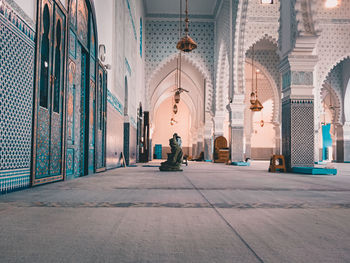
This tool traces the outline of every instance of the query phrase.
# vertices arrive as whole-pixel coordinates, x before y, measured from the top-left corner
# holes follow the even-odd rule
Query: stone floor
[[[350,262],[350,164],[335,164],[339,170],[338,176],[316,176],[278,173],[272,174],[267,172],[268,162],[254,162],[251,167],[238,167],[207,163],[189,163],[182,173],[160,173],[157,167],[142,167],[122,168],[70,181],[51,184],[0,196],[0,262],[169,262]]]

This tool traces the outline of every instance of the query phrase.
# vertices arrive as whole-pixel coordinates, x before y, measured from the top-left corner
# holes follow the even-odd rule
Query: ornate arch
[[[349,54],[345,56],[343,56],[333,61],[328,68],[330,68],[330,70],[323,72],[319,75],[320,79],[320,83],[321,85],[325,83],[327,79],[327,77],[332,71],[335,67],[347,59],[350,59],[350,54]]]
[[[217,69],[216,85],[215,92],[215,100],[216,98],[215,109],[217,111],[224,111],[225,107],[225,103],[224,98],[229,96],[229,62],[227,49],[225,44],[223,40],[220,45]],[[226,91],[226,95],[225,97],[225,93]]]
[[[340,64],[347,59],[350,59],[350,55],[346,56],[336,60],[336,62],[332,63],[330,69],[327,73],[323,74],[321,79],[322,81],[322,85],[317,92],[319,101],[321,102],[322,100],[322,91],[326,88],[329,93],[336,99],[336,103],[339,108],[340,109],[336,111],[336,114],[334,118],[334,122],[337,123],[341,123],[342,121],[342,113],[343,113],[345,109],[342,96],[342,94],[341,90],[337,90],[329,84],[328,79],[332,77],[331,75],[333,70]]]
[[[323,98],[323,92],[325,91],[331,96],[334,98],[335,98],[335,107],[340,107],[335,109],[335,115],[333,119],[334,123],[341,123],[341,113],[343,112],[342,108],[341,98],[339,92],[329,85],[329,83],[324,83],[322,89],[321,87],[321,91],[320,95],[321,97],[320,99],[321,103],[323,101],[322,96]]]
[[[190,64],[202,75],[206,82],[205,91],[205,110],[212,112],[213,92],[213,87],[211,75],[204,62],[197,54],[192,53],[190,54],[182,54],[182,59]],[[146,81],[146,98],[148,107],[151,108],[150,101],[151,89],[152,91],[151,83],[154,78],[168,65],[177,59],[178,55],[177,53],[167,57],[161,62],[156,69],[152,72],[150,76]]]
[[[273,93],[273,117],[272,122],[276,123],[280,123],[281,101],[279,89],[274,79],[268,70],[262,65],[258,62],[254,61],[254,66],[256,66],[266,77],[271,85],[271,86]],[[247,60],[246,62],[250,64],[251,64],[251,62]]]
[[[278,42],[276,38],[271,36],[268,34],[264,34],[259,36],[257,36],[247,41],[248,42],[243,45],[242,43],[241,51],[242,55],[238,56],[237,58],[239,61],[237,68],[235,79],[235,94],[242,94],[244,93],[245,81],[245,74],[244,63],[246,59],[246,52],[254,45],[259,42],[263,40],[267,40],[276,46],[276,51],[278,48]]]

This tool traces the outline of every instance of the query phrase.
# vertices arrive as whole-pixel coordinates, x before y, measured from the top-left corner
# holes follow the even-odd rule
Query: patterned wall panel
[[[34,31],[28,26],[1,0],[0,17],[0,88],[0,189],[0,193],[4,193],[29,186],[30,182],[30,162],[31,150],[32,116],[33,83],[34,71]]]
[[[146,49],[145,53],[146,63],[146,76],[150,76],[153,70],[155,70],[159,64],[169,56],[177,53],[176,44],[179,40],[178,33],[178,21],[147,21],[145,26],[146,30],[146,43],[145,41]],[[205,62],[208,69],[212,75],[212,80],[214,73],[214,22],[190,22],[189,28],[191,37],[197,42],[198,48],[192,53],[200,55]]]
[[[291,167],[299,166],[304,167],[313,166],[314,160],[314,105],[312,100],[292,100],[291,105]]]
[[[70,57],[68,65],[68,74],[67,117],[67,159],[66,163],[67,173],[67,178],[72,179],[70,178],[78,177],[81,173],[80,137],[81,129],[81,69],[81,45],[77,43],[74,33],[71,32],[70,43]]]
[[[282,126],[282,153],[285,157],[286,165],[288,167],[292,166],[291,165],[290,159],[291,155],[291,105],[290,100],[287,100],[282,103],[282,121],[283,119]]]
[[[282,125],[283,154],[286,159],[286,163],[287,167],[312,167],[314,162],[314,104],[313,100],[288,100],[283,102],[282,109],[283,122]]]
[[[277,51],[277,47],[276,46],[276,50],[256,50],[254,53],[254,61],[256,61],[261,65],[265,67],[266,69],[271,75],[274,80],[277,87],[279,88],[280,86],[280,78],[279,65],[280,61],[279,56],[276,52]],[[252,50],[248,50],[250,51],[247,51],[246,57],[246,59],[247,57],[250,61],[252,57]]]

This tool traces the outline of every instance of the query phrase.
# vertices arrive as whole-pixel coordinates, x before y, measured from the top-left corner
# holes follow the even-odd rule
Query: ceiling
[[[144,0],[144,4],[146,12],[146,16],[149,17],[170,18],[174,18],[178,17],[179,13],[180,5],[180,0]],[[191,18],[201,18],[214,19],[217,11],[222,0],[188,0],[188,10]],[[185,0],[181,0],[183,1],[183,10],[185,10]]]

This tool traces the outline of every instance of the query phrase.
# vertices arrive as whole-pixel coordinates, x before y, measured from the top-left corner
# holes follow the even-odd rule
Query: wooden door
[[[51,0],[43,0],[39,1],[38,12],[38,24],[37,29],[38,35],[36,53],[36,67],[34,113],[33,144],[32,177],[32,184],[35,185],[64,179],[63,178],[64,172],[64,132],[65,78],[66,44],[66,14],[61,7]]]

